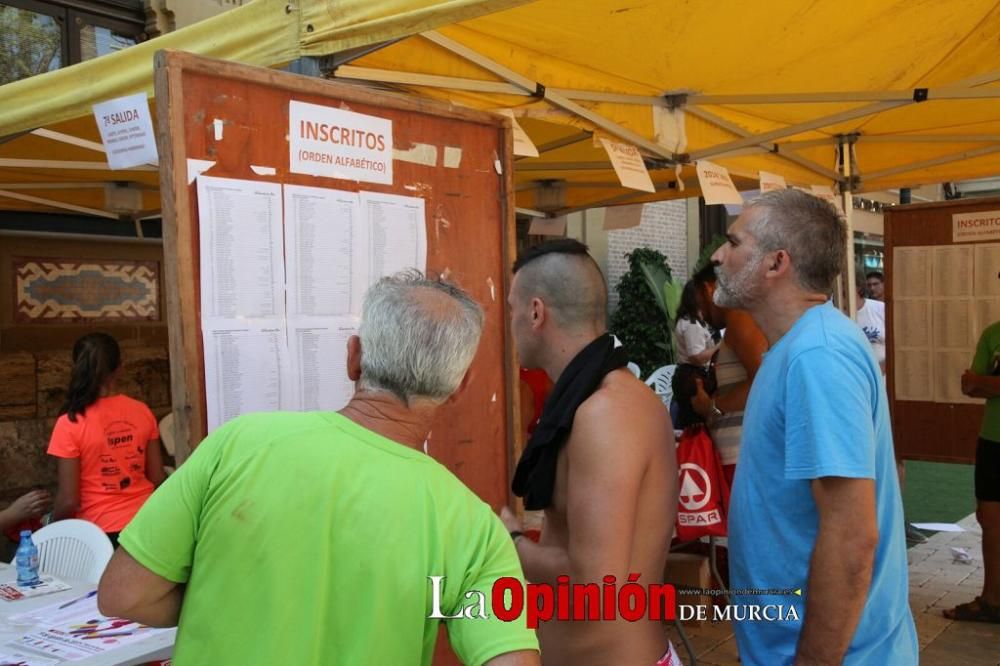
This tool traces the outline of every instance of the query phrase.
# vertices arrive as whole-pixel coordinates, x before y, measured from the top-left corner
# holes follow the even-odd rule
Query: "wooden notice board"
[[[179,458],[184,459],[206,434],[205,358],[201,333],[199,213],[195,173],[211,162],[203,174],[208,176],[359,192],[364,191],[420,197],[424,200],[428,274],[445,276],[471,293],[484,307],[487,321],[468,387],[454,402],[445,406],[433,427],[427,450],[494,508],[507,503],[511,461],[512,421],[517,393],[512,391],[512,350],[505,307],[514,231],[510,120],[494,115],[349,85],[163,50],[156,55],[155,77],[164,229],[165,277],[169,331],[173,406],[176,414]],[[289,111],[291,100],[330,107],[391,120],[394,154],[391,184],[344,180],[290,172]]]
[[[969,238],[957,225],[964,215],[1000,210],[1000,198],[950,201],[892,207],[885,210],[885,293],[887,328],[887,380],[896,450],[903,458],[952,463],[973,463],[984,409],[981,401],[965,400],[960,394],[960,373],[971,365],[973,349],[983,328],[1000,317],[1000,233],[985,231]],[[932,386],[923,391],[914,379],[927,372]],[[926,352],[914,351],[907,356],[901,353],[926,342]],[[968,326],[961,325],[961,313],[971,312]],[[920,292],[928,290],[927,307],[921,304]],[[916,341],[908,348],[906,340]]]

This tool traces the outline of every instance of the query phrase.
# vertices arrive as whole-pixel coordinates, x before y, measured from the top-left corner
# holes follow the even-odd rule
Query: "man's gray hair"
[[[765,193],[751,201],[746,207],[760,211],[747,225],[747,230],[763,252],[784,250],[790,255],[800,286],[808,291],[827,294],[832,291],[835,279],[841,272],[845,258],[846,244],[846,227],[835,207],[828,202],[808,193],[792,188]]]
[[[465,291],[447,282],[428,279],[419,271],[409,270],[380,280],[368,289],[364,299],[359,334],[362,350],[359,389],[390,392],[408,405],[414,397],[442,403],[457,390],[476,352],[484,322],[483,309]]]

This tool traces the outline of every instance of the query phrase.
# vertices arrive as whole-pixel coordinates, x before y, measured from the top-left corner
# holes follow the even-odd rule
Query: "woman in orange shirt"
[[[157,486],[165,480],[156,418],[145,404],[116,392],[115,387],[121,368],[121,355],[118,343],[109,334],[93,333],[78,339],[73,348],[73,367],[66,400],[51,437],[48,453],[58,458],[58,489],[54,505],[53,520],[75,517],[92,522],[105,531],[117,548],[117,535],[128,523]]]

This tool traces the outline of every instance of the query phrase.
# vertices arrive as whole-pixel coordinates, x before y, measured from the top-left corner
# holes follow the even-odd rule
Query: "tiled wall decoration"
[[[159,263],[148,261],[111,260],[98,261],[69,259],[13,257],[13,266],[15,295],[14,302],[14,322],[28,324],[51,323],[67,324],[77,322],[83,324],[101,322],[160,321],[159,276]]]

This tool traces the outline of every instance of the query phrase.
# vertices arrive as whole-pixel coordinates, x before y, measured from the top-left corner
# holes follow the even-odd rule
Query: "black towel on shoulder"
[[[624,347],[610,334],[605,333],[584,347],[570,362],[560,376],[544,404],[540,419],[518,463],[512,484],[513,493],[523,498],[526,510],[546,509],[552,503],[558,455],[571,430],[576,410],[598,387],[608,373],[627,364],[628,358]]]

